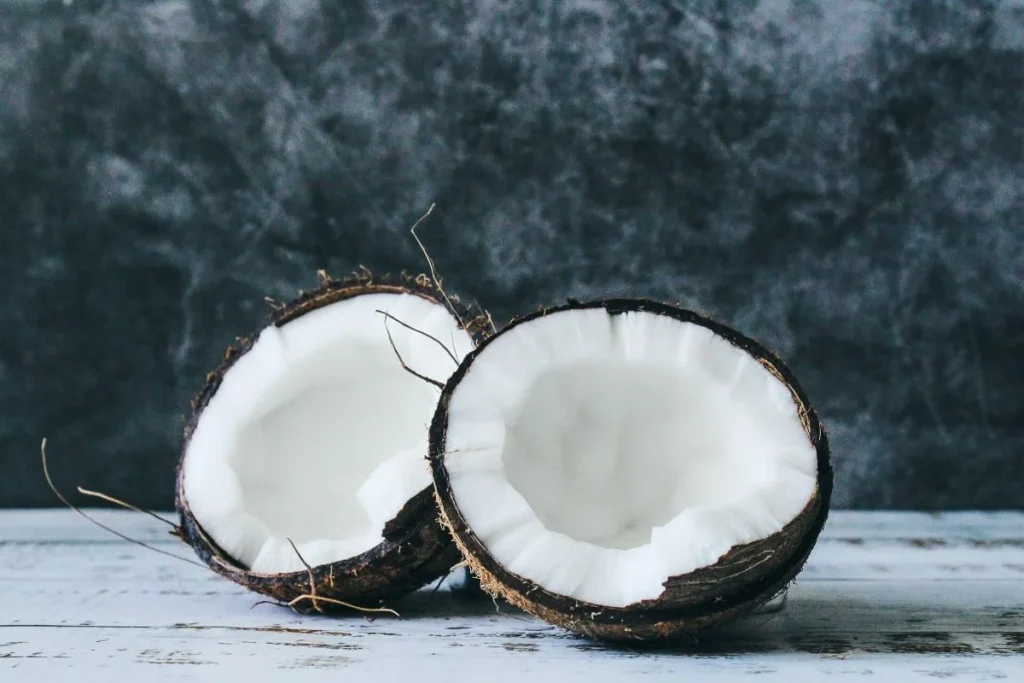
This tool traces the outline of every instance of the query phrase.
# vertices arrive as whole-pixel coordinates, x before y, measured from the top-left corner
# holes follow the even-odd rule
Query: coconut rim
[[[456,296],[446,296],[435,282],[423,274],[413,276],[403,272],[398,279],[389,275],[377,276],[365,269],[346,278],[332,279],[321,272],[322,283],[313,290],[300,292],[297,298],[272,310],[268,324],[227,348],[221,364],[207,374],[203,388],[191,403],[191,410],[184,429],[184,437],[176,470],[175,505],[180,519],[179,534],[211,568],[223,575],[250,585],[250,581],[300,582],[309,580],[309,570],[275,573],[253,572],[221,548],[205,530],[190,508],[184,489],[184,466],[192,436],[207,405],[219,389],[228,370],[252,348],[261,331],[271,326],[280,327],[308,313],[342,301],[369,294],[411,294],[447,309],[463,322],[464,329],[476,346],[486,338],[491,319],[474,305],[464,303]],[[400,550],[423,523],[424,518],[436,523],[430,499],[432,495],[429,485],[410,498],[396,515],[383,526],[381,543],[359,554],[329,563],[313,566],[312,570],[330,566],[339,577],[354,575],[368,565]],[[450,544],[438,543],[436,551],[427,555],[418,566],[426,566],[446,551]]]
[[[549,307],[514,319],[497,333],[486,338],[466,355],[443,389],[429,431],[429,460],[434,481],[435,495],[444,525],[485,588],[500,590],[543,609],[568,616],[579,613],[596,625],[609,627],[654,624],[712,617],[748,604],[751,609],[777,595],[801,569],[815,544],[827,518],[833,485],[833,475],[826,433],[805,392],[792,372],[778,356],[755,340],[698,312],[647,298],[609,298],[583,302],[571,299],[565,304]],[[803,428],[816,453],[817,470],[815,490],[802,510],[779,531],[751,543],[734,546],[715,563],[682,575],[666,577],[663,592],[656,598],[618,607],[583,601],[549,591],[538,584],[508,570],[497,562],[466,522],[456,502],[445,463],[449,403],[452,395],[478,355],[496,338],[517,326],[551,314],[588,309],[603,309],[611,316],[632,312],[648,312],[704,327],[754,358],[789,389],[796,405]],[[711,600],[683,606],[671,604],[673,584],[685,584],[687,578],[699,573],[727,568],[754,549],[781,547],[796,534],[801,540],[795,549],[766,572],[754,573],[725,597],[717,596]]]

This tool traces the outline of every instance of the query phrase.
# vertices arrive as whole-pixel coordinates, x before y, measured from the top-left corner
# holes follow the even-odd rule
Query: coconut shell
[[[584,303],[573,300],[566,305],[545,309],[514,321],[501,332],[483,341],[463,362],[444,387],[430,430],[430,461],[441,518],[469,566],[485,590],[545,620],[579,634],[602,640],[657,640],[689,634],[734,620],[749,613],[783,591],[801,570],[824,525],[834,482],[826,434],[806,395],[790,370],[777,356],[757,342],[728,327],[695,312],[644,299],[611,299]],[[638,602],[624,607],[611,607],[577,600],[546,590],[528,579],[508,571],[494,559],[466,521],[456,504],[445,463],[448,409],[451,396],[478,356],[491,341],[515,326],[552,313],[603,307],[611,316],[634,311],[646,311],[705,327],[754,357],[791,390],[806,433],[817,454],[817,488],[803,510],[779,532],[752,543],[734,547],[712,565],[666,580],[663,593],[656,599]]]
[[[226,373],[253,345],[258,333],[228,348],[221,365],[208,375],[203,389],[193,402],[176,476],[176,507],[180,517],[179,536],[192,547],[201,560],[217,573],[255,592],[286,604],[311,593],[361,607],[373,607],[381,601],[402,596],[444,575],[460,560],[450,537],[438,524],[436,507],[430,489],[425,489],[409,500],[396,517],[385,525],[382,542],[364,553],[335,563],[313,567],[308,571],[268,574],[254,573],[219,547],[205,531],[192,513],[183,486],[183,466],[190,441],[204,410],[217,391]],[[428,277],[403,275],[397,278],[374,276],[365,270],[348,278],[335,281],[321,271],[321,285],[286,304],[275,304],[269,323],[279,327],[312,311],[343,300],[367,294],[413,294],[441,305],[447,305],[442,294]],[[451,296],[451,307],[464,322],[474,342],[478,344],[489,330],[489,317]],[[340,606],[305,599],[292,606],[299,611],[327,611]]]

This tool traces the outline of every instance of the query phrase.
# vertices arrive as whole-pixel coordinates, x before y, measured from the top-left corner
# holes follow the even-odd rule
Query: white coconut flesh
[[[759,540],[780,530],[803,510],[816,489],[817,455],[804,430],[796,403],[788,388],[752,356],[702,326],[645,311],[610,315],[603,309],[577,309],[553,313],[512,327],[482,348],[453,392],[449,403],[445,461],[454,500],[469,527],[501,567],[555,593],[600,605],[620,607],[661,596],[665,580],[713,564],[734,546]]]
[[[445,343],[459,360],[473,347],[469,336],[445,307],[411,294],[365,294],[319,308],[282,326],[265,328],[250,351],[237,360],[202,413],[184,456],[183,491],[191,511],[206,533],[233,558],[255,572],[271,574],[304,569],[289,540],[295,543],[303,558],[313,566],[339,561],[365,552],[381,542],[383,528],[413,496],[431,485],[426,461],[428,428],[441,390],[403,371],[389,342],[381,310]],[[404,362],[419,373],[443,384],[457,366],[437,343],[390,320],[388,327]]]

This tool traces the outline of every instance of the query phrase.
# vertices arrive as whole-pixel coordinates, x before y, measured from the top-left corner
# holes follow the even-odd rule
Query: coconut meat
[[[347,559],[379,545],[383,528],[413,496],[431,485],[426,461],[427,431],[440,390],[402,370],[388,339],[381,310],[445,343],[460,360],[472,347],[472,341],[446,307],[412,294],[364,294],[324,306],[280,326],[266,327],[252,347],[224,375],[222,383],[201,414],[184,456],[183,487],[190,510],[204,530],[222,549],[253,572],[273,574],[304,569],[289,541],[294,542],[303,559],[314,566]],[[443,383],[457,367],[442,347],[390,320],[387,327],[404,362],[419,373]]]
[[[816,453],[803,427],[797,404],[788,388],[758,360],[704,326],[645,311],[611,315],[603,307],[562,311],[537,318],[505,331],[480,351],[450,396],[445,461],[454,500],[470,529],[503,568],[555,593],[599,605],[619,607],[660,597],[667,579],[713,564],[733,546],[758,540],[780,530],[806,507],[816,488]]]

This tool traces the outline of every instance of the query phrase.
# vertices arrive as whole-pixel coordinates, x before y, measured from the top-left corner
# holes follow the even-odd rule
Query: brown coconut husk
[[[748,614],[782,592],[802,568],[826,521],[833,484],[833,476],[826,434],[802,387],[781,359],[754,340],[703,315],[674,306],[643,299],[611,299],[582,303],[576,300],[517,319],[499,333],[483,341],[462,363],[443,390],[430,430],[430,460],[442,521],[484,589],[524,610],[581,635],[604,640],[653,640],[677,637],[726,623]],[[623,607],[611,607],[580,601],[554,593],[508,570],[495,560],[468,524],[457,506],[445,464],[448,408],[451,397],[479,354],[484,353],[489,343],[511,328],[552,313],[603,307],[611,316],[634,311],[647,311],[703,326],[754,357],[790,389],[808,439],[817,452],[817,489],[802,511],[780,531],[753,543],[734,547],[714,564],[667,580],[661,596]]]
[[[347,609],[371,609],[383,600],[395,599],[441,577],[460,561],[458,552],[447,533],[439,526],[432,491],[425,489],[409,500],[397,516],[385,525],[382,543],[360,555],[337,562],[288,573],[266,574],[252,572],[215,543],[192,513],[183,488],[183,465],[192,435],[206,407],[219,388],[227,371],[252,348],[257,333],[228,348],[222,363],[207,376],[205,386],[193,402],[176,476],[176,506],[180,519],[180,536],[213,571],[255,592],[269,597],[302,612]],[[375,276],[364,270],[344,279],[332,279],[321,271],[321,285],[288,303],[272,302],[271,325],[282,326],[310,312],[347,299],[368,294],[412,294],[450,308],[476,343],[482,340],[490,328],[489,317],[454,297],[447,297],[429,276]]]

